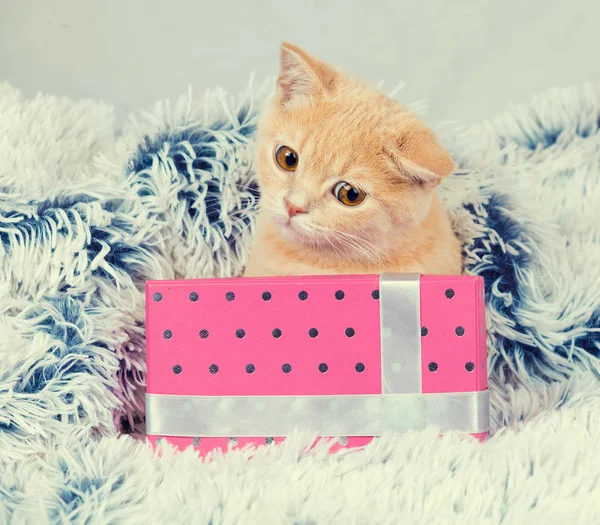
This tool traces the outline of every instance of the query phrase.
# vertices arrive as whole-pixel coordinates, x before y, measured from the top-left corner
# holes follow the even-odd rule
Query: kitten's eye
[[[295,171],[298,165],[299,157],[297,153],[292,149],[286,146],[281,146],[276,149],[275,158],[277,163],[279,167],[286,171]]]
[[[342,181],[342,182],[337,183],[333,189],[333,193],[336,198],[345,205],[350,206],[355,206],[363,202],[367,194],[362,190],[354,187],[346,182]]]

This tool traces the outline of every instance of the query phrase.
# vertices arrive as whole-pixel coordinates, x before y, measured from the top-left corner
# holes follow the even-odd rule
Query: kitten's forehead
[[[351,169],[355,164],[371,163],[375,160],[384,144],[386,125],[377,111],[364,104],[348,104],[343,101],[329,101],[281,114],[276,129],[279,142],[288,141],[290,146],[297,149],[306,168],[316,172],[326,170],[330,176]]]
[[[356,150],[349,145],[348,142],[343,140],[343,136],[336,136],[336,134],[331,134],[323,133],[321,129],[313,132],[307,132],[300,139],[299,146],[303,162],[308,169],[315,172],[323,171],[324,177],[327,171],[330,174],[338,174],[347,169],[352,160]]]

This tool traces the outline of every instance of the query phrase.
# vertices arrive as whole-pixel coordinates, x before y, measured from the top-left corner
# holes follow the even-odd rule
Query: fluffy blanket
[[[396,436],[387,434],[362,451],[328,457],[325,443],[310,453],[302,452],[313,436],[297,434],[282,446],[239,451],[203,463],[191,449],[177,455],[167,447],[155,454],[144,442],[144,280],[237,275],[243,269],[259,196],[252,166],[253,136],[262,95],[252,89],[235,99],[218,90],[197,101],[188,95],[173,104],[161,103],[116,134],[113,108],[98,101],[73,101],[40,95],[29,100],[8,85],[0,85],[0,523],[103,523],[309,524],[470,522],[474,523],[593,522],[600,513],[600,381],[600,131],[600,91],[590,87],[550,92],[485,124],[465,129],[441,130],[460,168],[441,191],[463,246],[466,272],[485,277],[488,318],[488,344],[493,434],[484,446],[454,434],[438,440],[436,429]]]

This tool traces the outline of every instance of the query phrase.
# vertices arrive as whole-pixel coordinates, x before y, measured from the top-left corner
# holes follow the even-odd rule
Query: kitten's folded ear
[[[455,165],[449,154],[439,143],[433,134],[428,132],[416,133],[408,139],[403,140],[398,144],[384,148],[384,153],[389,156],[399,171],[401,176],[407,177],[418,185],[428,188],[432,188],[438,185],[442,179],[453,173]]]
[[[316,59],[296,46],[288,43],[283,43],[281,49],[281,60],[280,73],[277,83],[277,91],[280,105],[294,105],[298,103],[306,102],[311,99],[325,94],[327,90],[331,89],[335,82],[336,73],[335,69]]]

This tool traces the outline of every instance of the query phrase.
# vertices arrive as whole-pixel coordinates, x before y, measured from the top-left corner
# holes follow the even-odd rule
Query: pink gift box
[[[214,449],[276,443],[296,429],[339,438],[337,448],[362,446],[385,431],[399,432],[436,425],[443,432],[458,430],[484,439],[489,427],[489,402],[487,386],[484,286],[481,277],[404,274],[151,281],[146,284],[147,346],[147,432],[152,444],[163,438],[179,448],[194,446],[204,455]]]

